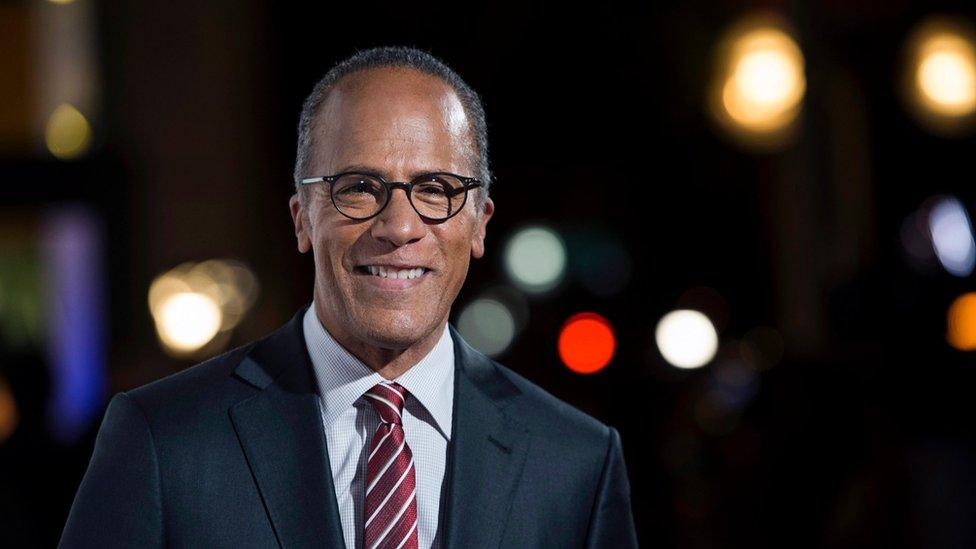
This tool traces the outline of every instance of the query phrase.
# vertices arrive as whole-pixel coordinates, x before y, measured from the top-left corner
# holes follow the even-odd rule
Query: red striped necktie
[[[364,549],[418,549],[418,522],[416,492],[416,476],[412,453],[406,442],[401,421],[403,405],[407,394],[406,389],[394,382],[377,384],[364,394],[382,419],[371,441],[367,466],[364,514]]]

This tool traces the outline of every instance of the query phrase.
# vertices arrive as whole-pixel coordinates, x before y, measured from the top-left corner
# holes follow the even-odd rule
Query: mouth
[[[376,289],[383,290],[406,290],[424,282],[429,278],[430,269],[422,266],[398,267],[387,265],[357,265],[354,269],[356,274],[363,275],[359,279]]]
[[[358,265],[353,269],[356,273],[382,279],[393,280],[413,280],[420,279],[432,270],[424,266],[403,267],[396,267],[384,265]]]

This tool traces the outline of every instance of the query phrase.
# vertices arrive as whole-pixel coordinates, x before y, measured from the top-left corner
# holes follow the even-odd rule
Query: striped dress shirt
[[[369,443],[381,419],[373,407],[362,395],[370,388],[385,379],[336,342],[317,317],[314,299],[303,318],[303,331],[319,390],[321,413],[345,541],[347,549],[361,549],[363,544],[363,528],[364,490]],[[411,393],[405,402],[402,420],[404,435],[414,457],[418,508],[418,539],[421,548],[439,548],[442,544],[439,523],[440,494],[446,466],[448,444],[451,434],[454,379],[454,346],[446,323],[441,337],[429,353],[415,365],[394,380]]]

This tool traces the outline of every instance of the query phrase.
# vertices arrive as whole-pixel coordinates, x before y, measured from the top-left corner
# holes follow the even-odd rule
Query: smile
[[[403,290],[411,288],[427,280],[430,269],[423,267],[418,267],[402,269],[379,265],[363,265],[355,267],[356,274],[363,275],[361,279],[370,285],[382,290]]]
[[[429,271],[429,269],[422,267],[400,269],[381,265],[365,265],[363,266],[357,266],[356,270],[361,273],[391,279],[415,279],[420,277],[425,273]]]

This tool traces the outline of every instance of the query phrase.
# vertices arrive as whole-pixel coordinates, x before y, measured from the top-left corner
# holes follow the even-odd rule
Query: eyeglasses
[[[405,190],[409,202],[422,219],[432,221],[443,221],[452,217],[460,211],[466,202],[468,190],[483,185],[478,179],[458,175],[446,172],[437,172],[421,174],[408,183],[398,182],[387,182],[379,175],[356,172],[345,172],[334,175],[305,178],[300,180],[300,185],[305,185],[324,182],[329,184],[331,200],[338,211],[349,219],[362,220],[371,218],[382,212],[389,202],[393,190],[399,188]]]

